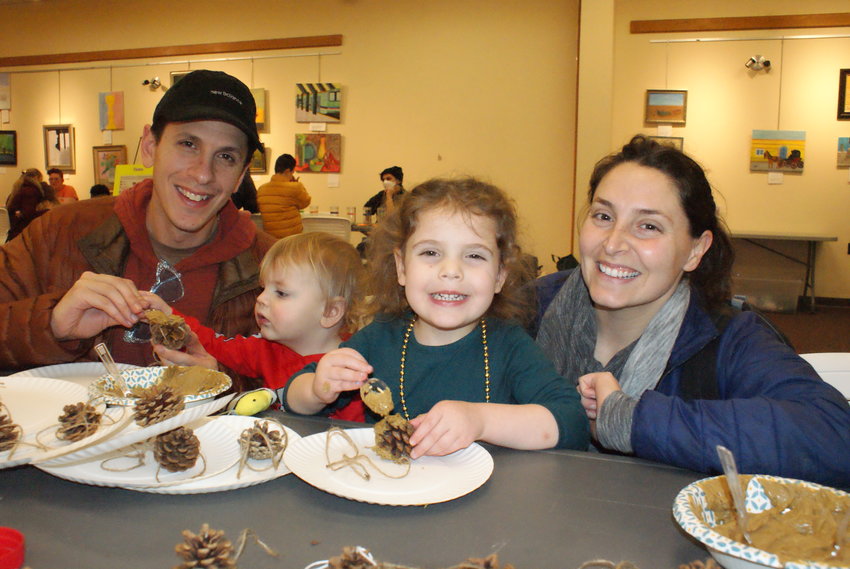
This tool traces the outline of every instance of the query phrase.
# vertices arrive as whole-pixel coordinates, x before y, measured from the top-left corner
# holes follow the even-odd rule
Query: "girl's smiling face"
[[[708,230],[697,238],[691,237],[689,223],[680,201],[677,187],[663,172],[631,162],[625,162],[613,168],[599,183],[580,233],[580,244],[582,273],[596,308],[613,310],[628,309],[630,314],[651,318],[672,294],[684,273],[694,270],[711,244],[712,234]]]
[[[427,345],[444,345],[454,342],[472,331],[491,305],[494,295],[500,291],[506,276],[501,265],[500,254],[496,239],[496,222],[490,218],[477,215],[469,215],[447,208],[437,208],[419,212],[415,231],[408,238],[402,251],[394,252],[399,285],[405,287],[405,296],[411,308],[418,316],[414,329],[417,341]]]

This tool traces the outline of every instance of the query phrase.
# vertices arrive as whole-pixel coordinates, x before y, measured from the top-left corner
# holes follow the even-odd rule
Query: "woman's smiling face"
[[[697,238],[691,237],[689,223],[680,201],[677,187],[663,172],[631,162],[625,162],[613,168],[599,183],[580,233],[580,244],[582,273],[595,306],[599,309],[618,310],[623,309],[644,314],[651,318],[672,294],[684,273],[695,269],[711,243],[711,232],[707,231]]]

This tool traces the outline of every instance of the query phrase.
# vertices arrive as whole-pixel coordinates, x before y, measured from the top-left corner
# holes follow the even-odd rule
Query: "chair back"
[[[350,220],[346,217],[342,217],[335,215],[315,215],[306,215],[302,216],[302,220],[303,232],[327,232],[338,236],[350,243],[351,225]]]
[[[10,223],[7,208],[0,206],[0,245],[5,244],[7,235],[10,228]]]
[[[802,358],[809,362],[822,379],[836,388],[850,401],[850,352],[835,352],[833,353],[818,353],[800,354]]]

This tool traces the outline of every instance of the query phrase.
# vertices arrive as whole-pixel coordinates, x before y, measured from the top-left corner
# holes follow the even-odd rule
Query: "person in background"
[[[39,211],[52,209],[54,207],[59,205],[59,202],[56,197],[55,192],[52,186],[44,181],[41,171],[36,168],[29,168],[23,173],[37,179],[41,187],[43,199],[38,206]]]
[[[254,100],[247,86],[234,77],[218,71],[195,70],[184,77],[163,95],[154,112],[152,124],[144,126],[140,147],[141,163],[153,169],[153,176],[114,196],[63,205],[38,218],[0,251],[0,353],[0,368],[8,369],[98,359],[92,347],[105,341],[116,361],[144,366],[155,361],[149,341],[150,331],[140,318],[148,303],[139,291],[151,289],[183,312],[226,335],[250,335],[258,329],[252,311],[259,291],[259,262],[274,240],[233,207],[231,197],[246,174],[253,151],[262,148],[256,128]],[[235,388],[241,387],[239,378],[234,378]]]
[[[380,208],[384,208],[380,215],[386,215],[392,213],[396,208],[405,192],[402,182],[403,182],[404,174],[402,168],[398,166],[392,166],[385,169],[380,173],[379,177],[382,182],[383,189],[368,200],[364,205],[364,210],[368,208],[373,216],[377,216]]]
[[[850,408],[842,395],[827,383],[753,311],[730,311],[732,252],[731,241],[719,218],[710,185],[702,168],[684,153],[639,135],[597,164],[590,178],[589,209],[579,234],[580,266],[567,276],[559,273],[542,279],[566,279],[554,297],[539,299],[545,310],[537,341],[562,375],[577,387],[592,428],[595,447],[704,472],[723,472],[715,447],[722,444],[734,453],[740,472],[770,474],[845,486],[850,478]]]
[[[75,188],[69,185],[64,184],[64,175],[63,171],[57,168],[52,168],[47,171],[50,185],[54,190],[56,198],[60,204],[70,203],[78,200],[78,197]]]
[[[376,230],[369,252],[370,289],[364,293],[365,316],[374,316],[373,322],[291,380],[281,398],[288,410],[306,414],[325,412],[351,399],[370,374],[385,381],[392,392],[395,410],[414,426],[411,457],[449,454],[478,440],[519,449],[538,449],[556,447],[587,448],[589,427],[575,390],[562,379],[519,324],[532,315],[523,288],[531,278],[518,243],[515,205],[500,189],[472,178],[454,180],[434,179],[416,187]],[[370,412],[367,419],[374,422],[378,417]]]
[[[232,201],[237,209],[244,210],[253,213],[259,213],[257,201],[257,190],[254,182],[250,174],[246,174],[243,179],[238,189],[232,196]]]
[[[282,154],[276,159],[274,168],[275,173],[269,182],[260,186],[257,192],[257,201],[262,218],[265,231],[279,238],[300,233],[304,230],[301,221],[300,210],[310,205],[311,197],[302,183],[294,175],[296,161],[294,157],[288,154]]]
[[[42,192],[41,185],[35,176],[25,170],[20,177],[14,182],[12,190],[6,201],[6,207],[9,219],[9,228],[6,239],[6,243],[10,241],[23,231],[35,218],[44,213],[44,210],[39,210],[38,205],[42,202],[44,197]]]
[[[102,184],[94,184],[90,189],[90,198],[100,197],[107,196],[111,195],[111,191],[106,185]]]
[[[349,310],[352,299],[362,286],[365,270],[359,256],[353,246],[336,236],[321,231],[294,235],[278,240],[267,253],[261,265],[259,276],[264,290],[256,300],[255,314],[260,330],[258,335],[227,338],[202,325],[195,318],[183,316],[193,332],[184,351],[172,350],[158,344],[154,349],[163,363],[181,365],[198,365],[217,370],[219,363],[245,376],[261,378],[266,389],[276,390],[285,386],[293,374],[311,362],[316,362],[327,352],[337,348],[342,339],[349,336],[355,325]],[[332,415],[336,419],[364,421],[361,401],[357,400]],[[151,293],[145,293],[153,297],[152,306],[167,313],[173,312],[169,305]]]

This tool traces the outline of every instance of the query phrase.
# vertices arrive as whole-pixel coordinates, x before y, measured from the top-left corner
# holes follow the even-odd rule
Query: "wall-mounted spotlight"
[[[151,79],[145,79],[141,84],[148,86],[152,90],[156,90],[161,86],[161,82],[158,77],[154,77]]]
[[[759,71],[763,70],[767,72],[771,69],[771,64],[770,60],[765,57],[761,55],[754,55],[749,58],[745,63],[745,67],[754,71]]]

